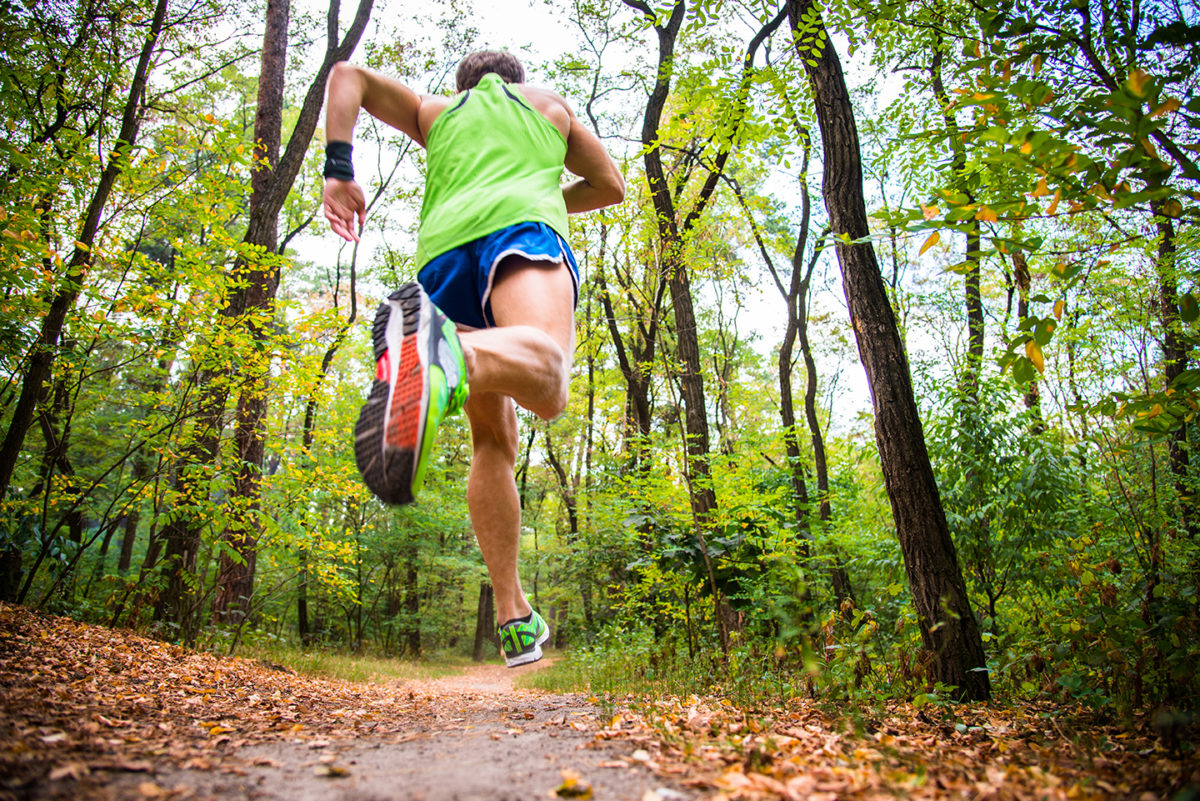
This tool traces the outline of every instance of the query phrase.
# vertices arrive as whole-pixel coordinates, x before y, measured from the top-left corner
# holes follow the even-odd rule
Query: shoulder
[[[565,99],[554,91],[541,87],[525,84],[514,85],[529,103],[555,126],[566,140],[574,120],[574,113]]]
[[[525,98],[540,111],[547,109],[560,108],[567,113],[571,113],[571,108],[565,99],[557,93],[547,88],[528,84],[510,84],[518,89]]]

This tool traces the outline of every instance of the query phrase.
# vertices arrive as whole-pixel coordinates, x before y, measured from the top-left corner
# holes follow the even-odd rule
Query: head
[[[486,73],[497,73],[506,83],[524,83],[524,70],[520,62],[510,53],[502,51],[477,51],[466,56],[459,64],[456,74],[457,91],[461,92],[474,87]]]

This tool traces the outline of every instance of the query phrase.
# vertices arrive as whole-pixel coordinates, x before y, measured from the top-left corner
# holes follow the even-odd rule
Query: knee
[[[546,394],[535,406],[528,407],[530,411],[545,420],[551,420],[562,414],[567,407],[569,396],[570,363],[567,357],[557,345],[551,351],[551,356],[547,359],[545,380]]]

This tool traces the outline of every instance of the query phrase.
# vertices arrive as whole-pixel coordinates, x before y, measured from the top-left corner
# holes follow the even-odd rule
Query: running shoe
[[[507,667],[515,667],[540,660],[543,656],[541,645],[549,639],[549,629],[543,618],[536,611],[532,611],[525,619],[514,619],[499,627],[499,634]]]
[[[373,325],[374,352],[378,371],[367,401],[361,410],[355,430],[355,453],[357,465],[369,489],[384,502],[396,505],[411,503],[424,480],[437,430],[444,417],[462,408],[468,396],[467,372],[462,349],[453,323],[434,305],[419,284],[411,282],[394,291],[379,307]]]

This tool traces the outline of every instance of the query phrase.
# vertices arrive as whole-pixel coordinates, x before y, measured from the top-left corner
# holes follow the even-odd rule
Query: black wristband
[[[353,164],[351,158],[352,146],[349,142],[339,141],[331,141],[326,144],[326,157],[323,175],[326,178],[331,178],[346,181],[354,180]]]

